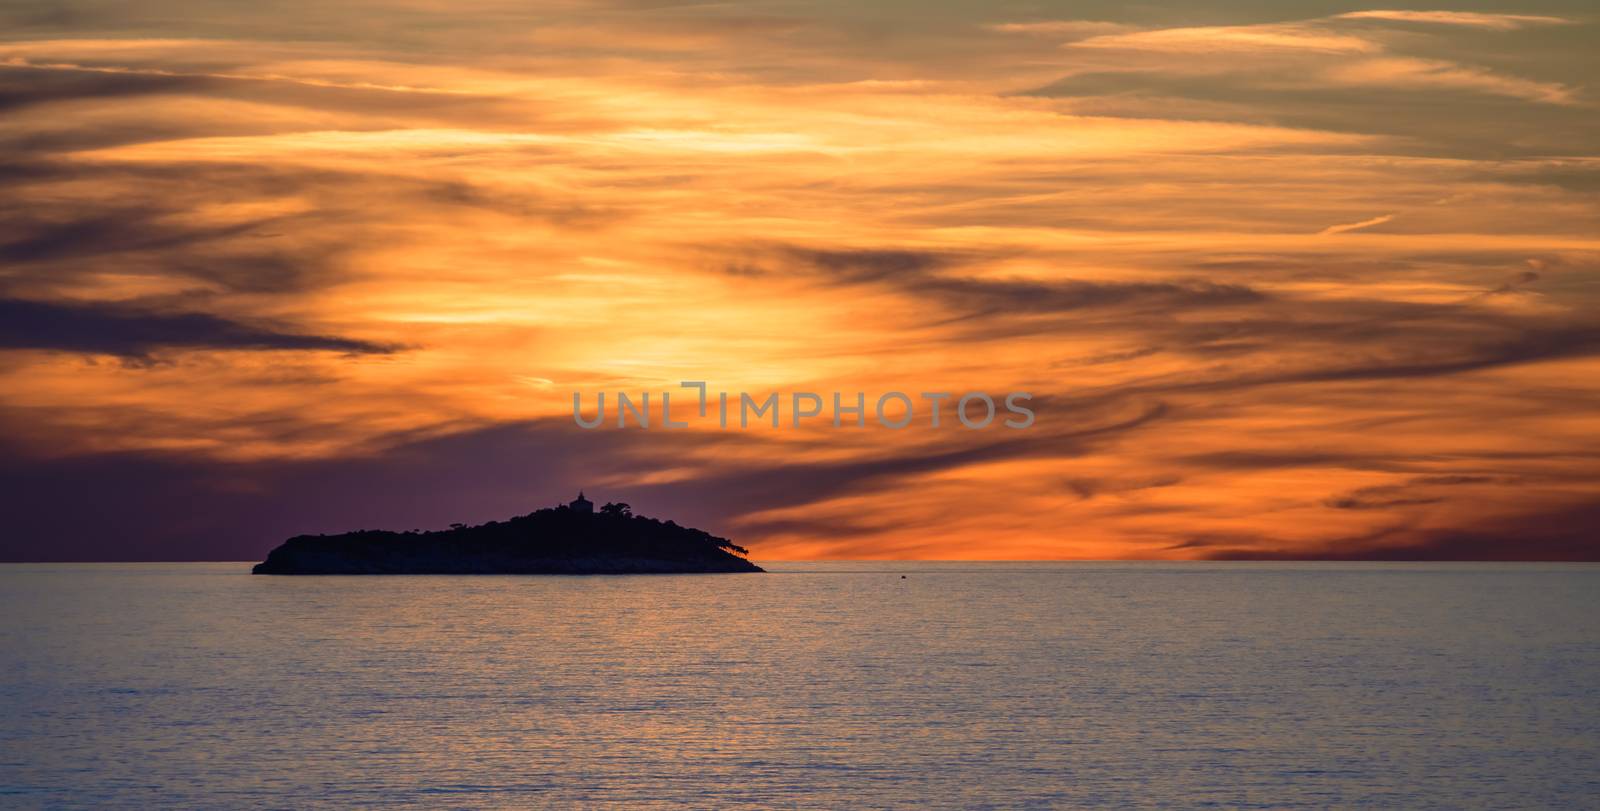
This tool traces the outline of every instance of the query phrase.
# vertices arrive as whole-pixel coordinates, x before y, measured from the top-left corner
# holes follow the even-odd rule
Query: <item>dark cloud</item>
[[[626,214],[530,193],[493,194],[459,179],[399,176],[309,167],[276,167],[227,162],[103,162],[45,160],[0,162],[0,262],[6,266],[0,281],[0,294],[39,298],[47,292],[70,292],[75,282],[104,275],[152,277],[191,283],[192,288],[230,293],[301,293],[349,279],[344,257],[365,245],[364,238],[389,218],[465,208],[481,209],[571,229],[622,220]],[[208,209],[226,205],[270,207],[288,201],[294,212],[218,223]],[[105,193],[90,201],[57,190],[77,185],[102,187]]]
[[[35,299],[71,292],[76,285],[106,276],[159,278],[179,282],[179,287],[227,292],[289,292],[323,285],[342,278],[336,259],[350,247],[323,230],[353,219],[331,206],[311,214],[255,217],[220,223],[198,211],[219,204],[266,202],[294,193],[293,182],[314,182],[303,172],[224,166],[208,169],[197,182],[195,166],[105,165],[45,160],[9,171],[0,166],[0,261],[6,272],[0,278],[0,295]],[[89,183],[107,190],[92,202],[56,190]]]
[[[18,30],[33,28],[53,29],[64,28],[82,23],[92,17],[85,8],[59,0],[15,0],[0,9],[0,18],[9,28],[14,26]]]
[[[910,277],[920,277],[931,271],[972,262],[980,256],[951,252],[881,249],[815,249],[795,247],[780,248],[778,252],[811,267],[838,281],[850,283],[887,282],[903,283]]]
[[[453,522],[475,522],[503,518],[571,498],[569,491],[585,486],[597,497],[596,481],[638,456],[627,450],[647,441],[669,447],[678,434],[665,432],[580,431],[568,421],[540,421],[459,432],[445,437],[405,440],[382,452],[345,458],[233,462],[176,453],[148,452],[103,453],[44,459],[15,448],[0,454],[0,514],[0,560],[255,560],[290,535],[367,528],[441,528]],[[635,507],[646,513],[660,507],[629,495]],[[662,509],[658,514],[684,521],[684,512]]]
[[[88,100],[105,100],[158,94],[192,92],[214,84],[215,80],[204,77],[141,74],[137,73],[40,69],[4,64],[0,69],[0,113],[15,114],[25,108],[47,103]]]
[[[227,349],[330,350],[352,353],[386,353],[395,351],[396,347],[340,337],[302,334],[258,327],[203,313],[161,313],[100,304],[69,304],[0,298],[0,349],[38,349],[107,354],[133,358],[144,357],[157,350],[170,347]]]
[[[1331,508],[1346,510],[1378,510],[1414,506],[1437,504],[1445,500],[1438,497],[1405,497],[1397,494],[1404,492],[1403,488],[1379,487],[1360,489],[1347,495],[1330,499],[1324,503]]]
[[[1239,305],[1262,301],[1266,296],[1245,286],[1202,281],[1117,283],[1074,280],[1055,282],[938,277],[925,279],[916,285],[916,293],[937,296],[950,307],[963,307],[984,315],[1024,314],[1029,313],[1052,314],[1092,308],[1125,307],[1170,310]]]
[[[831,537],[882,532],[871,518],[791,517],[800,508],[856,493],[888,494],[929,474],[998,461],[1072,457],[1129,434],[1196,414],[1277,418],[1328,393],[1370,400],[1338,414],[1342,438],[1359,418],[1425,420],[1479,389],[1416,407],[1430,379],[1600,354],[1593,277],[1538,255],[1537,272],[1511,273],[1581,217],[1596,175],[1583,158],[1418,168],[1396,157],[1587,155],[1600,124],[1588,106],[1543,105],[1460,90],[1306,87],[1313,77],[1246,71],[1200,77],[1103,69],[1034,91],[1070,102],[1025,101],[1029,110],[1271,124],[1382,136],[1371,146],[1309,143],[1186,157],[995,156],[980,173],[955,165],[940,178],[812,175],[792,190],[813,211],[830,211],[829,193],[890,199],[880,227],[1006,226],[1021,240],[1029,227],[1161,233],[1068,251],[875,249],[764,244],[727,263],[728,285],[831,285],[841,306],[866,295],[933,328],[908,337],[934,345],[991,340],[1010,357],[1085,353],[1102,388],[1036,398],[1041,423],[1031,432],[963,432],[815,448],[740,433],[579,431],[564,419],[476,429],[439,437],[387,437],[361,458],[235,463],[153,452],[42,459],[0,454],[1,557],[257,557],[286,534],[377,526],[404,528],[499,517],[660,471],[684,475],[615,494],[641,509],[716,530]],[[313,131],[442,127],[490,132],[615,132],[609,108],[579,99],[499,98],[232,76],[325,59],[332,76],[420,76],[415,70],[369,70],[363,60],[534,70],[557,63],[506,49],[483,32],[438,26],[440,9],[401,11],[353,28],[338,10],[285,15],[268,8],[192,15],[215,46],[78,52],[147,73],[0,67],[0,346],[147,357],[169,348],[260,348],[384,352],[392,347],[221,316],[242,311],[295,312],[297,301],[378,263],[349,253],[450,236],[431,218],[460,207],[571,228],[601,227],[631,215],[649,217],[662,189],[724,188],[729,162],[601,160],[586,188],[564,193],[559,178],[531,186],[550,199],[451,180],[462,155],[342,172],[269,157],[264,165],[187,160],[177,148],[112,161],[75,151],[158,140]],[[1220,437],[1168,433],[1127,450],[1182,469],[1250,472],[1289,466],[1411,473],[1403,483],[1303,498],[1381,522],[1408,519],[1490,477],[1476,472],[1419,476],[1426,471],[1511,469],[1461,460],[1450,442],[1407,444],[1376,429],[1370,450],[1308,430],[1257,437],[1225,426]],[[1433,210],[1434,191],[1485,191],[1555,198],[1555,220],[1495,248],[1442,236],[1429,256],[1342,239],[1314,241],[1300,254],[1276,237],[1364,219],[1390,208],[1339,219],[1379,194],[1401,211]],[[238,434],[293,441],[328,425],[287,411],[230,418],[241,432],[103,402],[71,405],[101,427],[95,445],[144,418],[169,422],[124,434],[130,443],[165,437],[214,442]],[[738,58],[719,70],[679,72],[701,92],[707,75],[742,82],[853,80],[900,59],[926,79],[930,39],[896,36],[887,57],[876,22],[858,43],[875,61],[779,68]],[[19,1],[0,13],[14,27],[94,24],[96,37],[141,36],[168,23],[153,5]],[[1330,554],[1482,554],[1529,538],[1527,528],[1493,525],[1481,535],[1420,534],[1403,525],[1344,542]],[[1131,469],[1109,478],[1043,474],[1086,499],[1177,480]],[[1044,63],[1083,69],[1093,58],[1027,52],[1022,74],[1009,38],[984,75],[1035,76]],[[1514,393],[1517,409],[1593,409],[1576,383]],[[1488,290],[1478,305],[1367,301],[1437,284]],[[183,291],[137,307],[73,302],[129,278],[145,289]],[[1271,234],[1260,253],[1210,256],[1214,240],[1174,241],[1172,233]],[[1272,555],[1291,545],[1266,538],[1194,539],[1192,548]],[[1195,23],[1099,1],[1077,9],[1092,19]],[[1592,483],[1593,457],[1571,460],[1528,443],[1528,458]],[[1391,228],[1435,236],[1480,220],[1399,215]],[[1583,43],[1487,68],[1537,77],[1539,60],[1569,61]],[[978,24],[1000,19],[975,5],[945,44],[987,42]],[[1313,151],[1317,164],[1230,169],[1231,157],[1282,159],[1284,151]],[[850,538],[835,549],[914,553],[917,542]],[[1260,1],[1216,20],[1283,19],[1282,7]],[[679,33],[716,25],[738,41],[749,25],[696,14]],[[567,165],[569,150],[530,145],[516,157]],[[1050,389],[1070,391],[1075,382],[1051,366],[1036,373]],[[1500,413],[1486,406],[1472,426],[1492,435]],[[318,447],[371,435],[346,424]],[[921,232],[898,245],[933,245],[951,232]],[[1130,505],[1131,509],[1205,512],[1212,506]],[[1395,177],[1394,188],[1362,189],[1362,178]],[[258,210],[300,213],[216,224]],[[1019,259],[1043,277],[1003,275]],[[1235,450],[1165,460],[1205,446]],[[277,362],[267,374],[314,374]],[[1256,440],[1291,450],[1252,450]]]
[[[1554,154],[1585,154],[1600,128],[1586,105],[1540,104],[1524,99],[1487,94],[1474,88],[1378,86],[1341,87],[1318,84],[1311,73],[1301,77],[1285,70],[1258,70],[1190,75],[1170,71],[1114,70],[1077,73],[1017,95],[1073,99],[1075,109],[1083,114],[1138,118],[1171,118],[1180,113],[1185,118],[1289,127],[1329,132],[1395,136],[1388,147],[1396,153],[1467,158],[1541,158]]]
[[[1238,450],[1189,455],[1176,459],[1180,463],[1209,469],[1245,471],[1308,467],[1353,467],[1365,469],[1379,462],[1381,458],[1368,454],[1310,450],[1275,451]]]
[[[346,86],[274,76],[246,65],[231,65],[218,61],[188,73],[162,65],[145,71],[137,65],[111,65],[55,66],[0,62],[0,113],[27,113],[34,122],[53,121],[49,110],[29,109],[49,104],[82,101],[100,102],[103,112],[118,112],[112,102],[162,95],[180,95],[225,98],[284,107],[379,115],[403,115],[416,120],[459,124],[464,117],[483,123],[515,124],[526,120],[526,111],[511,99],[457,92],[431,92],[421,89],[363,84]],[[188,137],[273,132],[275,125],[227,115],[175,122]],[[137,110],[125,109],[131,123],[137,122]]]
[[[1440,485],[1445,486],[1498,483],[1512,484],[1516,483],[1516,479],[1509,477],[1478,475],[1433,475],[1416,477],[1410,480],[1411,485]]]
[[[1388,528],[1362,537],[1340,540],[1309,548],[1288,548],[1268,542],[1257,548],[1220,548],[1205,555],[1214,560],[1440,561],[1529,561],[1600,562],[1600,501],[1588,501],[1561,507],[1504,517],[1470,529],[1414,530],[1402,526]],[[1212,539],[1218,545],[1228,545],[1228,539]]]
[[[1137,478],[1096,478],[1076,477],[1068,479],[1063,482],[1064,487],[1084,500],[1089,500],[1104,494],[1119,495],[1141,490],[1174,486],[1182,482],[1181,477],[1169,474]]]
[[[251,222],[214,227],[189,227],[163,223],[162,218],[173,212],[138,210],[113,210],[59,222],[13,221],[5,230],[13,232],[24,232],[24,236],[0,245],[0,262],[17,263],[83,258],[132,251],[152,251],[191,246],[249,232],[265,223]]]
[[[1378,510],[1437,504],[1447,501],[1447,496],[1439,491],[1445,488],[1456,488],[1472,485],[1496,484],[1503,486],[1514,486],[1520,481],[1515,477],[1480,475],[1454,474],[1417,476],[1400,483],[1363,487],[1329,499],[1324,503],[1333,509],[1354,510]]]
[[[565,500],[580,487],[599,499],[628,501],[640,512],[704,528],[759,547],[763,533],[826,532],[834,519],[743,525],[741,518],[770,510],[808,505],[837,495],[893,488],[911,477],[986,461],[1082,453],[1099,442],[1144,427],[1165,413],[1157,406],[1135,414],[1108,414],[1057,433],[949,428],[925,445],[898,452],[886,448],[843,461],[790,461],[794,441],[780,443],[753,431],[581,430],[568,418],[553,418],[461,431],[450,435],[400,441],[383,451],[346,458],[233,462],[172,453],[136,452],[39,459],[16,448],[0,455],[0,526],[0,560],[105,560],[254,559],[291,534],[370,528],[430,528],[502,518]],[[695,456],[725,446],[731,452],[720,461],[684,478],[664,483],[608,487],[605,483],[636,478],[649,471],[692,465]]]
[[[1483,295],[1467,296],[1456,302],[1412,302],[1354,298],[1318,300],[1269,295],[1245,285],[1202,279],[1123,281],[1006,279],[959,272],[1007,256],[998,252],[831,249],[784,247],[765,249],[765,260],[791,273],[837,285],[874,285],[900,292],[912,302],[934,303],[947,319],[930,322],[946,329],[935,340],[951,342],[999,341],[1032,335],[1130,335],[1144,345],[1137,353],[1166,352],[1209,360],[1272,358],[1271,365],[1190,366],[1181,373],[1124,387],[1123,393],[1159,396],[1276,385],[1431,378],[1600,353],[1600,330],[1588,313],[1530,315],[1480,306]],[[1538,273],[1522,271],[1488,293],[1510,292],[1540,280]],[[733,264],[748,276],[753,262],[746,257]],[[1495,260],[1502,265],[1513,262],[1509,256]]]
[[[1156,403],[1137,408],[1121,407],[1080,412],[1072,425],[1038,426],[1026,431],[996,428],[978,432],[951,426],[935,430],[928,442],[914,447],[880,448],[873,453],[839,460],[788,462],[782,448],[774,448],[768,458],[780,461],[720,462],[715,469],[692,479],[633,488],[645,496],[664,504],[693,504],[710,495],[721,507],[716,520],[730,520],[745,515],[783,508],[800,507],[843,495],[892,490],[921,475],[978,464],[1016,459],[1079,456],[1102,442],[1143,428],[1167,416],[1166,406]],[[791,531],[798,525],[791,519],[784,528]],[[668,464],[669,458],[663,457],[658,464]],[[747,539],[759,545],[759,538]]]
[[[1171,311],[1175,309],[1222,307],[1264,301],[1266,296],[1245,286],[1187,279],[1152,282],[1114,282],[1073,279],[1049,280],[991,278],[949,273],[951,269],[996,258],[998,254],[900,250],[828,250],[788,247],[775,251],[778,257],[797,264],[800,272],[815,273],[828,283],[847,285],[878,284],[915,297],[933,300],[947,311],[961,313],[964,318],[979,319],[992,316],[1049,315],[1108,308]]]
[[[1273,356],[1273,364],[1261,370],[1244,369],[1220,375],[1205,368],[1127,389],[1131,393],[1167,394],[1229,390],[1272,385],[1388,380],[1418,380],[1544,361],[1600,355],[1600,329],[1587,312],[1533,316],[1453,303],[1433,304],[1365,300],[1295,301],[1278,299],[1228,319],[1157,320],[1128,326],[1169,351],[1203,357]]]
[[[1475,178],[1480,181],[1516,183],[1549,186],[1572,192],[1587,194],[1600,193],[1600,165],[1586,160],[1546,160],[1525,168],[1481,173]]]

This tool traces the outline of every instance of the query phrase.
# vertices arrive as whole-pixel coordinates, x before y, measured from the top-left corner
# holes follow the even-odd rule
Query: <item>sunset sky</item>
[[[734,538],[757,558],[1247,558],[1600,559],[1600,64],[1600,12],[1592,2],[1464,3],[1414,10],[1336,2],[772,2],[0,0],[0,560],[257,559],[290,534],[497,520],[586,494]],[[571,394],[675,391],[682,380],[706,380],[713,392],[1032,392],[1038,422],[1028,430],[940,428],[787,427],[579,430]]]

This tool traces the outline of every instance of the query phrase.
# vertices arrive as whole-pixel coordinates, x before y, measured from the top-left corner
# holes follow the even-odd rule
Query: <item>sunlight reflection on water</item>
[[[1600,786],[1600,567],[1582,565],[837,563],[768,565],[773,574],[703,576],[251,578],[242,564],[0,565],[0,807],[120,806],[297,807],[332,805],[505,807],[682,804],[841,808],[1194,805],[1285,807],[1579,807],[1594,804]]]

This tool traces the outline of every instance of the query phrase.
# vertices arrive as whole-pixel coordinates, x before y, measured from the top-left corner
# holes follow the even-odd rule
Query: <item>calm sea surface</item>
[[[782,808],[1239,807],[1600,808],[1600,567],[1550,565],[769,563],[774,574],[622,577],[249,577],[247,564],[0,565],[0,806],[149,808],[741,806]]]

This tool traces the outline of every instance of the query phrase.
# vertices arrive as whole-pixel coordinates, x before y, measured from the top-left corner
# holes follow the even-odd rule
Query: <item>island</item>
[[[253,574],[286,575],[469,574],[659,574],[764,572],[745,557],[748,551],[730,541],[690,527],[633,514],[627,504],[608,504],[598,511],[581,493],[576,501],[509,519],[473,526],[454,524],[448,530],[404,532],[365,530],[334,535],[302,535],[288,539],[251,570]]]

